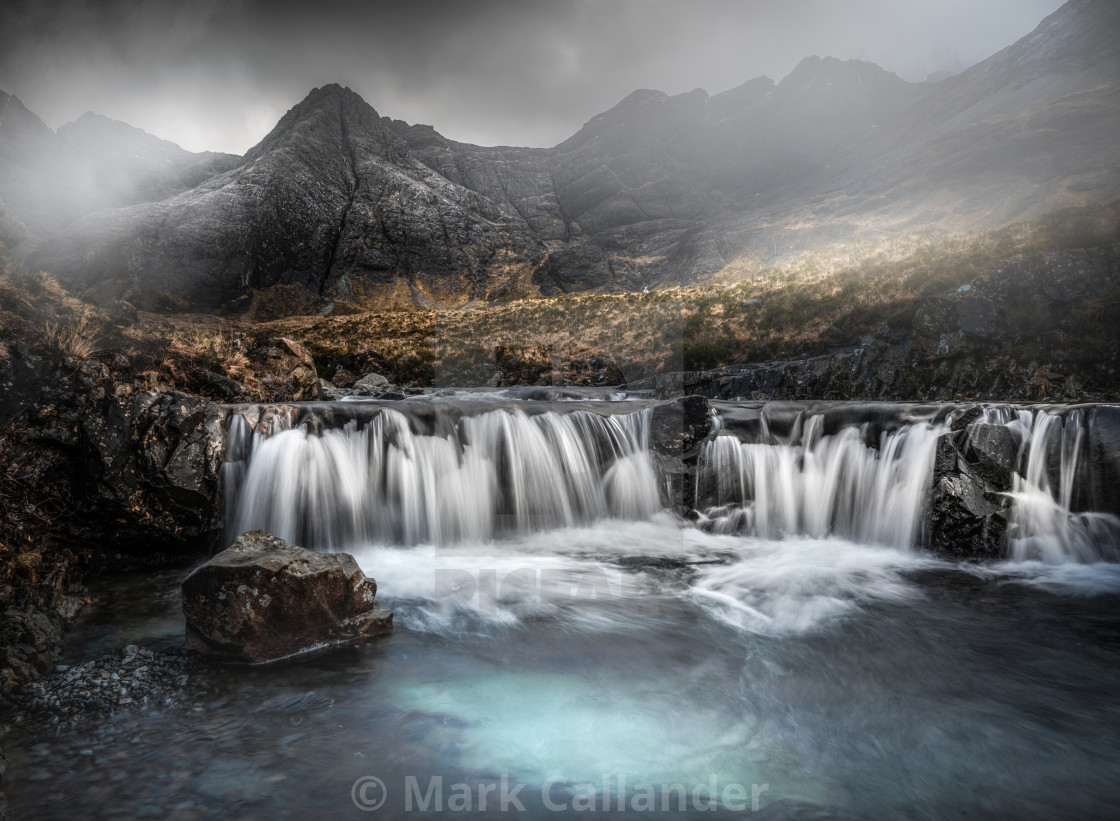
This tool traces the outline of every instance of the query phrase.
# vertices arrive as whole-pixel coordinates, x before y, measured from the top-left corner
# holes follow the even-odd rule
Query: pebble
[[[33,719],[52,725],[74,726],[90,718],[103,717],[137,710],[148,704],[177,705],[187,684],[195,673],[195,663],[186,655],[161,652],[129,644],[121,651],[76,666],[58,665],[51,675],[23,686],[17,694],[21,708],[15,720]],[[82,750],[81,755],[93,755],[91,750]]]

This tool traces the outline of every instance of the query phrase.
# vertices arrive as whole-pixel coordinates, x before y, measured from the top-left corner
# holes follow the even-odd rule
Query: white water
[[[568,413],[560,420],[502,410],[459,421],[401,403],[401,412],[372,408],[362,428],[273,430],[270,438],[250,435],[248,423],[232,420],[227,477],[232,526],[289,527],[289,537],[345,542],[395,613],[396,630],[385,640],[281,666],[232,667],[204,682],[205,726],[191,710],[149,710],[60,736],[17,725],[9,753],[27,778],[13,779],[13,815],[64,818],[79,804],[89,815],[131,817],[138,807],[202,806],[211,815],[330,817],[354,813],[353,784],[374,774],[391,793],[378,817],[406,817],[404,778],[488,786],[502,776],[525,784],[526,817],[571,817],[544,812],[539,787],[556,779],[555,798],[585,791],[616,808],[639,784],[764,785],[759,818],[1104,818],[1116,814],[1120,708],[1115,686],[1115,602],[1072,601],[1069,596],[1120,591],[1120,564],[1023,561],[958,567],[911,548],[913,517],[921,515],[907,459],[928,457],[924,422],[868,444],[854,427],[824,438],[814,422],[783,444],[766,433],[743,480],[744,450],[723,431],[731,481],[719,506],[753,521],[757,483],[771,488],[773,538],[700,529],[656,508],[657,485],[647,452],[643,413],[604,420]],[[1022,494],[1033,485],[1069,512],[1077,509],[1082,471],[1028,468],[1032,438],[1057,442],[1058,426],[1027,413],[1021,448]],[[103,598],[124,627],[115,644],[151,644],[143,606],[114,587]],[[170,583],[157,616],[168,644],[182,641],[175,583]],[[746,813],[729,805],[675,817],[742,818]],[[1068,422],[1069,464],[1082,462],[1076,432]],[[101,615],[83,628],[103,642],[109,622]],[[779,503],[785,492],[800,494],[792,514]],[[878,530],[875,520],[902,510],[900,521]],[[647,817],[604,810],[579,817]],[[864,534],[858,540],[837,535],[844,528]],[[829,515],[807,515],[818,501]],[[327,409],[308,429],[333,418]]]
[[[232,418],[226,466],[228,534],[263,528],[289,541],[319,549],[349,549],[371,544],[453,546],[493,556],[493,542],[538,533],[567,535],[605,518],[648,523],[659,513],[661,484],[649,455],[649,410],[607,414],[559,407],[529,415],[516,404],[457,418],[445,411],[460,399],[453,396],[434,417],[409,416],[410,408],[373,407],[365,422],[314,432],[273,416],[271,436],[253,435],[243,418]],[[946,426],[918,420],[881,433],[875,442],[866,426],[847,425],[826,435],[823,415],[800,416],[785,436],[774,435],[764,423],[751,441],[742,441],[716,421],[717,435],[703,445],[698,462],[695,505],[705,531],[785,541],[791,556],[802,545],[834,539],[906,550],[922,544],[938,437],[946,432]],[[1120,519],[1110,513],[1077,511],[1078,499],[1085,497],[1086,419],[1078,408],[1061,415],[1043,410],[991,408],[977,421],[1007,427],[1019,443],[1008,531],[1008,557],[1016,563],[1089,564],[1116,560],[1120,551]]]
[[[704,445],[699,466],[697,509],[706,509],[716,532],[740,532],[770,538],[806,535],[817,539],[832,535],[868,542],[905,548],[919,542],[929,493],[936,442],[944,427],[925,423],[916,423],[882,435],[877,449],[866,444],[860,427],[845,427],[833,435],[823,435],[823,417],[815,414],[805,423],[803,433],[799,424],[785,441],[771,436],[768,441],[747,443],[729,435],[718,436]]]
[[[415,433],[406,415],[386,407],[359,428],[353,420],[341,428],[312,433],[303,426],[254,439],[247,471],[236,486],[231,534],[262,528],[293,543],[329,550],[367,543],[395,544],[485,542],[503,533],[570,527],[606,516],[646,520],[659,509],[657,479],[648,457],[648,412],[604,416],[589,412],[526,414],[520,410],[496,410],[461,419],[453,431],[442,436]]]
[[[1033,413],[1027,410],[989,409],[983,418],[986,423],[1007,425],[1019,441],[1018,470],[1013,477],[1013,503],[1008,532],[1010,557],[1017,562],[1039,561],[1050,564],[1091,563],[1120,558],[1120,518],[1110,513],[1074,510],[1074,501],[1082,480],[1086,433],[1084,414],[1079,408],[1071,411],[1064,417],[1042,410]]]
[[[916,570],[953,566],[911,551],[864,545],[838,539],[793,539],[781,541],[708,533],[663,515],[645,523],[608,519],[577,528],[529,534],[492,543],[440,547],[428,544],[405,548],[373,545],[353,551],[364,571],[377,577],[381,594],[413,629],[446,634],[491,632],[539,618],[562,619],[569,630],[623,636],[651,618],[665,618],[666,602],[680,599],[745,632],[770,636],[807,633],[875,603],[912,601],[920,595],[905,575]],[[632,558],[673,560],[668,575],[656,563],[627,565]],[[687,572],[688,583],[682,585],[681,572]]]

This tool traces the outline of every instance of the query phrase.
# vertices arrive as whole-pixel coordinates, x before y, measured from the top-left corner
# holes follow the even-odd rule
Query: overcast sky
[[[921,80],[934,71],[959,71],[1017,40],[1062,4],[1060,0],[414,0],[403,2],[189,0],[2,0],[0,7],[0,89],[17,95],[52,128],[91,110],[124,121],[193,150],[246,151],[313,87],[335,82],[352,87],[383,115],[433,126],[450,138],[482,144],[554,145],[636,88],[653,88],[675,94],[699,87],[715,94],[763,74],[778,80],[810,54],[871,60],[909,80]]]

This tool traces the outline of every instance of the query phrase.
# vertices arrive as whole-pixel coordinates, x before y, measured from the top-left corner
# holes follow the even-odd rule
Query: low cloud
[[[638,87],[677,93],[701,87],[715,94],[763,74],[778,79],[811,54],[871,60],[913,81],[939,70],[959,71],[1016,40],[1061,4],[1056,0],[947,0],[918,4],[876,0],[799,0],[701,0],[686,3],[667,0],[518,0],[300,3],[223,0],[187,4],[160,0],[16,2],[0,10],[0,89],[16,94],[53,128],[89,109],[130,123],[189,148],[242,152],[262,137],[282,114],[314,87],[335,81],[352,87],[384,115],[433,125],[450,138],[485,144],[553,145],[571,135],[581,124]]]

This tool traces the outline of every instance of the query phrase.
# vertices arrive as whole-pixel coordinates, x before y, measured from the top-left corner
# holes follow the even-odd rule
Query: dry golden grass
[[[861,336],[880,333],[884,327],[906,330],[920,298],[956,287],[990,271],[1002,259],[1047,248],[1047,231],[1039,224],[1020,224],[993,232],[972,234],[915,234],[838,243],[820,252],[802,254],[765,268],[747,254],[702,284],[663,287],[644,293],[588,294],[526,298],[499,304],[408,311],[398,302],[385,309],[328,317],[291,316],[254,328],[254,335],[287,335],[299,339],[326,363],[358,351],[373,351],[388,362],[424,356],[437,384],[463,384],[483,376],[497,346],[545,347],[563,357],[598,351],[614,359],[629,378],[670,370],[701,368],[818,353],[836,346],[857,345]]]
[[[614,362],[629,380],[660,372],[811,355],[838,347],[858,345],[861,336],[908,331],[918,303],[928,295],[947,291],[984,274],[1009,257],[1051,247],[1047,226],[1036,222],[978,234],[913,234],[842,242],[766,266],[747,252],[707,281],[689,286],[671,285],[640,293],[585,293],[543,298],[530,287],[516,261],[511,259],[507,294],[520,293],[522,298],[493,303],[453,299],[427,283],[396,280],[378,293],[359,293],[356,304],[338,305],[330,316],[288,313],[322,307],[288,285],[257,293],[249,316],[224,320],[203,316],[142,314],[136,323],[115,321],[66,294],[51,276],[23,274],[9,264],[0,273],[0,306],[69,355],[125,353],[136,375],[148,382],[204,391],[210,372],[228,376],[257,393],[262,385],[250,353],[278,337],[291,337],[309,347],[321,376],[330,378],[338,367],[376,369],[394,381],[441,385],[480,384],[493,376],[497,349],[522,350],[553,361],[598,355]],[[1104,323],[1114,302],[1100,299],[1095,315]],[[15,323],[0,316],[0,331],[13,339]],[[417,293],[432,307],[423,311],[414,307]]]
[[[44,344],[58,351],[64,355],[81,359],[88,359],[98,352],[97,335],[96,328],[87,316],[63,321],[48,321],[43,325],[42,336]]]

